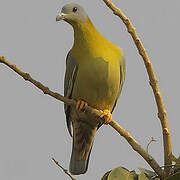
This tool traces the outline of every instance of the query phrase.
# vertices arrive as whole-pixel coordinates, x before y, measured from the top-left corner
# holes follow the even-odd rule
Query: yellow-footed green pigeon
[[[72,107],[65,104],[65,111],[68,130],[73,139],[72,151],[69,169],[70,169],[71,174],[77,175],[85,173],[87,171],[89,159],[96,131],[103,124],[97,123],[88,115],[80,110],[87,104],[92,107],[102,111],[102,115],[106,117],[107,121],[111,119],[111,114],[115,106],[123,85],[125,77],[125,64],[122,50],[103,37],[96,29],[92,23],[84,9],[78,4],[70,3],[72,4],[66,4],[62,9],[60,14],[56,17],[56,21],[64,20],[72,26],[74,30],[74,43],[67,56],[66,61],[66,70],[64,82],[64,95],[77,101],[77,107]],[[73,136],[71,132],[71,124],[73,128]]]

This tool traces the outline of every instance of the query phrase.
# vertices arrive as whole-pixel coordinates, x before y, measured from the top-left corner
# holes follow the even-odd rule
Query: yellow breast
[[[117,98],[119,90],[120,82],[120,64],[122,60],[123,55],[121,50],[116,46],[107,40],[100,34],[97,31],[89,21],[86,25],[84,24],[74,30],[74,44],[71,53],[73,57],[78,63],[78,71],[76,79],[73,90],[72,98],[84,100],[91,106],[98,109],[107,109],[111,110]]]

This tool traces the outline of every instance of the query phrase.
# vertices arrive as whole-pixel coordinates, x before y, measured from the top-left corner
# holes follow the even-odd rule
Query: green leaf
[[[111,171],[111,170],[107,172],[106,172],[102,178],[100,179],[103,180],[107,180],[108,176]]]
[[[145,174],[150,178],[157,176],[156,175],[156,173],[152,171],[142,168],[137,168],[140,170],[140,174]]]
[[[131,171],[129,174],[128,180],[138,180],[138,176],[135,171]]]
[[[119,180],[120,178],[124,180],[128,180],[127,179],[129,172],[127,169],[120,167],[118,167],[114,169],[110,172],[107,180]]]
[[[151,176],[150,178],[146,173],[140,173],[138,176],[138,180],[152,180]]]
[[[125,168],[121,167],[118,167],[114,169],[109,173],[107,180],[121,180],[119,179],[126,180],[138,180],[138,177],[136,173],[134,172],[136,171],[131,171],[131,172]]]

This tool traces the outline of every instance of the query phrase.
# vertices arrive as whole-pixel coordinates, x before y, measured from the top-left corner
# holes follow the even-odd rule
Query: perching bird
[[[71,158],[69,167],[71,174],[77,175],[85,173],[87,171],[89,159],[96,131],[103,124],[99,123],[95,123],[91,117],[85,113],[80,111],[86,103],[90,106],[103,111],[102,116],[104,116],[107,122],[106,123],[110,122],[111,118],[111,114],[115,106],[123,85],[125,77],[125,64],[122,50],[103,37],[95,28],[85,11],[80,5],[71,3],[66,5],[62,8],[61,13],[56,17],[56,21],[64,20],[72,26],[74,30],[74,44],[67,56],[66,63],[66,70],[64,84],[64,95],[67,97],[78,101],[76,108],[66,105],[65,106],[65,111],[68,130],[72,137],[71,128],[71,124],[73,128],[73,141]]]

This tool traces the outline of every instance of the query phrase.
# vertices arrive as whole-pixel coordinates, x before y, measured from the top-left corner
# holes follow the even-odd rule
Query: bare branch
[[[111,127],[113,127],[120,135],[124,137],[136,152],[140,154],[151,167],[157,174],[160,178],[163,177],[164,172],[163,171],[158,164],[153,158],[153,157],[146,152],[140,145],[132,136],[129,132],[120,126],[116,121],[111,121],[113,122],[110,122]]]
[[[130,133],[119,125],[116,121],[112,120],[109,125],[113,128],[122,136],[123,136],[136,152],[140,154],[152,168],[158,175],[160,177],[162,177],[163,173],[163,171],[156,161],[142,148],[136,140],[132,137]],[[21,76],[26,80],[30,82],[40,89],[45,93],[43,94],[47,94],[67,104],[72,106],[76,106],[76,101],[71,99],[69,99],[57,93],[50,91],[48,87],[45,86],[39,82],[33,79],[29,74],[24,72],[17,67],[17,66],[12,64],[4,57],[0,57],[0,62],[3,63],[8,66],[17,73]],[[85,106],[82,111],[95,118],[92,118],[98,123],[99,121],[104,122],[104,119],[100,117],[102,114],[101,110],[98,110],[93,108],[89,106]]]
[[[65,173],[72,179],[70,180],[76,180],[76,179],[72,177],[72,176],[68,171],[68,170],[62,167],[58,162],[59,161],[56,161],[53,157],[52,159],[58,167],[60,167],[64,172]]]
[[[148,152],[149,147],[152,142],[156,142],[156,141],[152,136],[151,139],[149,143],[147,145],[146,150],[147,154]]]
[[[158,116],[161,122],[163,136],[164,150],[164,159],[165,171],[168,176],[169,173],[167,172],[171,169],[166,166],[168,164],[172,164],[172,161],[170,156],[172,153],[171,138],[169,126],[165,108],[162,96],[158,85],[158,81],[154,72],[152,64],[144,47],[139,37],[136,32],[136,30],[132,23],[131,22],[120,9],[115,6],[110,0],[103,0],[106,4],[113,12],[116,15],[120,17],[123,22],[126,26],[128,31],[131,35],[136,46],[139,52],[139,53],[143,59],[149,78],[149,82],[153,90],[157,106],[158,110]]]

